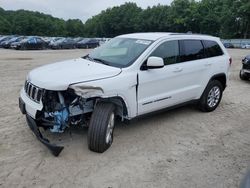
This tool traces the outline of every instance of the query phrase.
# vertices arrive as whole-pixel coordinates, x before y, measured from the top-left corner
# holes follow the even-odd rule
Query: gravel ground
[[[89,151],[87,147],[87,129],[73,129],[60,135],[48,135],[58,143],[66,147],[58,158],[53,157],[43,145],[39,143],[26,125],[25,118],[18,109],[18,100],[19,92],[24,82],[26,74],[35,67],[52,62],[74,58],[86,54],[87,50],[35,51],[24,51],[0,50],[0,102],[0,187],[107,187],[120,188],[141,187],[160,187],[181,188],[185,187],[200,188],[233,188],[238,187],[243,175],[249,167],[250,161],[250,82],[240,81],[238,74],[241,67],[241,60],[246,54],[250,54],[250,50],[233,49],[229,51],[233,58],[230,81],[220,105],[213,113],[203,113],[197,110],[192,106],[188,106],[140,119],[127,125],[120,123],[116,127],[113,146],[103,154],[99,154]]]

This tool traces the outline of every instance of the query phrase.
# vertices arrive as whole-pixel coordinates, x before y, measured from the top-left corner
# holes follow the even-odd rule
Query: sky
[[[149,6],[153,6],[159,4],[165,5],[169,5],[173,0],[0,0],[0,6],[6,10],[15,10],[22,9],[42,12],[51,15],[55,17],[62,18],[66,20],[69,19],[79,19],[84,22],[88,19],[106,9],[114,6],[118,6],[127,2],[135,2],[139,6],[143,8],[147,8]]]

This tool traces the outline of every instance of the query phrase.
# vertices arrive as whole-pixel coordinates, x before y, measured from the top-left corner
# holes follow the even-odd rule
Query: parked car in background
[[[48,45],[49,47],[50,49],[52,45],[58,41],[62,39],[64,39],[64,37],[53,37],[50,41]]]
[[[99,44],[100,46],[104,44],[110,40],[110,38],[102,38],[99,40]]]
[[[88,38],[84,39],[82,41],[78,42],[76,46],[78,47],[76,48],[88,48],[86,49],[91,48],[95,48],[99,46],[99,40],[92,38],[94,39]]]
[[[242,80],[249,80],[250,78],[250,55],[248,55],[243,59],[242,60],[242,70],[241,68],[240,73],[239,75]]]
[[[244,43],[246,44],[242,44],[241,47],[243,49],[250,49],[250,44]]]
[[[224,47],[227,48],[234,48],[234,45],[231,43],[223,43]]]
[[[18,42],[12,43],[11,48],[18,50],[38,50],[45,49],[47,48],[47,44],[44,40],[43,41],[41,37],[29,37],[25,39]]]
[[[53,41],[53,37],[41,37],[41,39],[47,43],[47,46],[51,41],[52,39]]]
[[[76,48],[76,42],[71,38],[63,38],[61,39],[60,39],[51,44],[50,47],[53,49],[72,49]]]
[[[10,37],[9,39],[5,39],[5,40],[1,42],[1,47],[4,48],[8,48],[9,43],[12,41],[16,40],[17,37]]]
[[[27,37],[24,36],[21,36],[12,38],[11,39],[6,41],[2,43],[2,47],[7,49],[10,48],[12,43],[19,42]]]
[[[12,37],[8,39],[10,40],[6,40],[1,43],[1,46],[4,48],[10,48],[10,46],[13,42],[17,42],[22,40],[26,37],[22,36],[18,36],[20,37]]]
[[[85,38],[81,37],[76,37],[78,38],[73,38],[73,39],[76,43],[83,40]]]
[[[3,47],[1,46],[2,42],[9,40],[13,37],[11,36],[4,36],[0,37],[0,47]]]

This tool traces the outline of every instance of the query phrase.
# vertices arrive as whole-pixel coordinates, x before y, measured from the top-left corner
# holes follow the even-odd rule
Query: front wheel
[[[113,141],[113,134],[115,122],[115,105],[111,103],[101,102],[97,103],[97,104],[91,117],[88,133],[88,145],[89,149],[95,152],[102,153],[108,149],[111,145]]]
[[[203,93],[201,97],[198,105],[200,110],[204,112],[210,112],[215,110],[219,104],[221,100],[223,92],[223,87],[221,83],[217,80],[212,80],[207,86]]]

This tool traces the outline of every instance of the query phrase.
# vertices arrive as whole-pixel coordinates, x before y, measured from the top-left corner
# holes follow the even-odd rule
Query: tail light
[[[229,64],[231,67],[232,62],[232,58],[230,56],[229,60]]]

